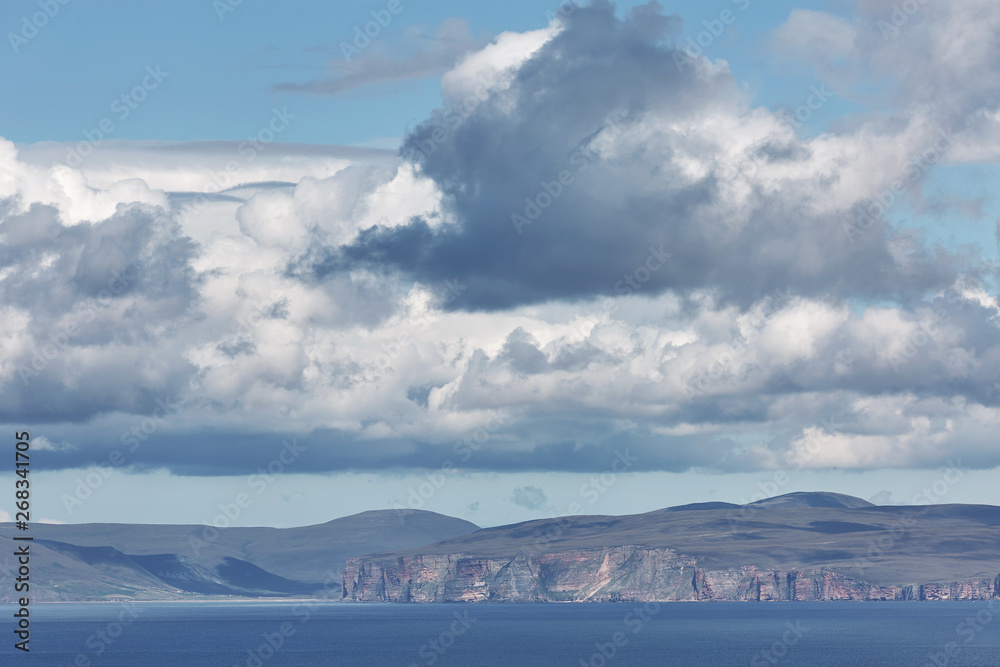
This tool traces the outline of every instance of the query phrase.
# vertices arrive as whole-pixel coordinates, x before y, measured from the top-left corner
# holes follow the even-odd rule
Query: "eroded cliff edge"
[[[698,567],[696,559],[668,549],[624,546],[598,549],[529,554],[520,552],[511,558],[479,558],[466,554],[401,556],[387,561],[364,557],[350,559],[343,572],[343,598],[348,601],[419,602],[601,602],[696,601],[969,600],[1000,600],[1000,576],[970,581],[878,585],[828,569],[763,570],[753,565],[712,571]]]

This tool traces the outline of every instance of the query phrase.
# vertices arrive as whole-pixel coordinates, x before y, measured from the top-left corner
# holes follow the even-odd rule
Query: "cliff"
[[[359,557],[349,559],[343,573],[343,599],[350,601],[414,602],[616,602],[697,601],[968,600],[1000,599],[1000,574],[993,578],[971,581],[878,585],[829,569],[764,570],[752,565],[718,570],[698,568],[696,559],[665,548],[649,549],[631,545],[608,548],[532,554],[520,552],[509,558],[484,558],[466,554],[400,556],[395,558]]]
[[[480,530],[415,549],[370,555],[347,560],[342,579],[344,599],[360,601],[505,601],[516,602],[724,600],[1000,600],[1000,507],[979,505],[877,506],[859,499],[832,493],[793,493],[742,506],[725,503],[699,503],[628,516],[566,516]]]

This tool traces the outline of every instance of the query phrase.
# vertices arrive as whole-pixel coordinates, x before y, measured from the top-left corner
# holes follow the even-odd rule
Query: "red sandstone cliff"
[[[554,553],[517,553],[514,557],[486,558],[468,554],[418,555],[381,559],[376,555],[349,559],[343,573],[343,599],[350,601],[434,602],[469,601],[524,602],[695,601],[705,600],[750,601],[793,600],[979,600],[1000,599],[1000,577],[975,581],[912,583],[877,585],[828,569],[763,570],[753,566],[715,570],[699,568],[695,558],[664,548],[622,546],[597,549],[573,550]]]

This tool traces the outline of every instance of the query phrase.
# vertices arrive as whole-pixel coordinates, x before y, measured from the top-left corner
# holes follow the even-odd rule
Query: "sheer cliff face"
[[[703,503],[626,516],[567,516],[489,528],[412,550],[353,558],[343,571],[343,597],[354,601],[503,601],[507,602],[728,600],[733,601],[805,600],[893,600],[1000,599],[1000,507],[969,505],[900,506],[877,507],[860,499],[830,493],[794,493],[743,506],[720,503]]]
[[[350,559],[344,571],[344,597],[350,600],[372,600],[410,602],[479,601],[530,602],[693,599],[692,581],[696,571],[694,558],[678,555],[670,549],[642,549],[635,547],[616,547],[596,550],[583,550],[544,554],[528,554],[520,552],[511,558],[479,558],[463,554],[402,557],[387,561],[365,558]]]
[[[962,582],[876,585],[827,569],[763,570],[753,566],[715,570],[698,568],[696,559],[666,548],[619,547],[566,551],[555,553],[520,553],[508,558],[483,558],[467,554],[410,555],[387,559],[364,557],[349,559],[343,573],[343,598],[349,601],[433,602],[474,601],[519,602],[701,601],[840,600],[958,600],[1000,599],[1000,577]]]

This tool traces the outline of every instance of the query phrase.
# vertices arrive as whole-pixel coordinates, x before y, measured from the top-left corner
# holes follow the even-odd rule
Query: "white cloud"
[[[468,97],[477,95],[477,91],[484,87],[491,92],[500,92],[508,87],[518,68],[543,46],[548,41],[557,34],[560,28],[558,21],[554,21],[551,25],[544,29],[521,33],[505,32],[497,36],[489,45],[465,55],[456,65],[442,76],[441,82],[442,92],[446,100],[453,104],[462,104]]]
[[[504,426],[489,436],[490,465],[567,465],[571,457],[598,456],[608,443],[633,442],[649,467],[773,467],[809,453],[807,467],[871,468],[933,465],[954,454],[983,467],[1000,462],[988,434],[998,424],[996,302],[980,285],[963,285],[946,319],[932,326],[932,302],[912,297],[851,310],[851,299],[875,301],[853,270],[918,277],[912,245],[894,237],[875,268],[853,258],[857,249],[816,239],[838,237],[848,211],[893,184],[936,137],[939,117],[917,103],[894,119],[862,119],[842,130],[802,140],[778,113],[752,106],[721,64],[696,61],[698,102],[687,109],[666,94],[620,128],[579,122],[582,145],[600,157],[576,186],[586,204],[579,212],[651,210],[660,233],[668,194],[690,208],[691,249],[708,248],[696,261],[677,248],[676,263],[729,258],[687,283],[610,299],[617,275],[590,293],[481,308],[451,303],[447,284],[359,262],[330,269],[369,230],[405,230],[417,218],[434,234],[470,224],[453,200],[466,183],[440,183],[387,151],[273,144],[246,160],[238,143],[106,142],[75,169],[60,164],[65,144],[19,147],[0,139],[0,197],[14,198],[0,225],[5,246],[28,248],[0,263],[0,407],[10,418],[33,406],[40,421],[83,423],[78,433],[57,427],[38,445],[71,462],[107,444],[107,434],[126,433],[149,414],[155,398],[171,398],[181,405],[158,436],[181,446],[190,441],[180,430],[227,433],[233,440],[205,446],[250,448],[243,433],[322,433],[314,447],[329,468],[434,463],[501,410]],[[511,86],[517,69],[563,33],[557,24],[540,31],[504,34],[463,60],[441,81],[447,101],[460,101],[486,77]],[[777,36],[783,49],[814,49],[807,61],[822,70],[862,50],[884,53],[858,23],[815,12],[796,12]],[[150,440],[137,463],[181,466],[192,457]],[[811,292],[778,300],[754,270],[783,269],[792,294],[801,283]],[[134,265],[136,278],[103,305],[97,296],[124,265]],[[478,257],[472,244],[448,258],[472,273],[496,257]],[[605,233],[585,269],[591,273],[623,236]],[[576,250],[567,234],[547,238],[553,261]],[[508,224],[509,212],[484,208],[474,224]],[[933,37],[915,17],[913,45]],[[835,431],[818,424],[833,414],[847,425]],[[973,154],[963,138],[952,160]],[[945,65],[956,59],[947,47],[936,44]],[[527,244],[514,248],[526,257],[543,249]],[[628,260],[641,268],[646,241],[637,256]],[[767,441],[745,444],[770,428]],[[516,112],[509,99],[497,108]]]

